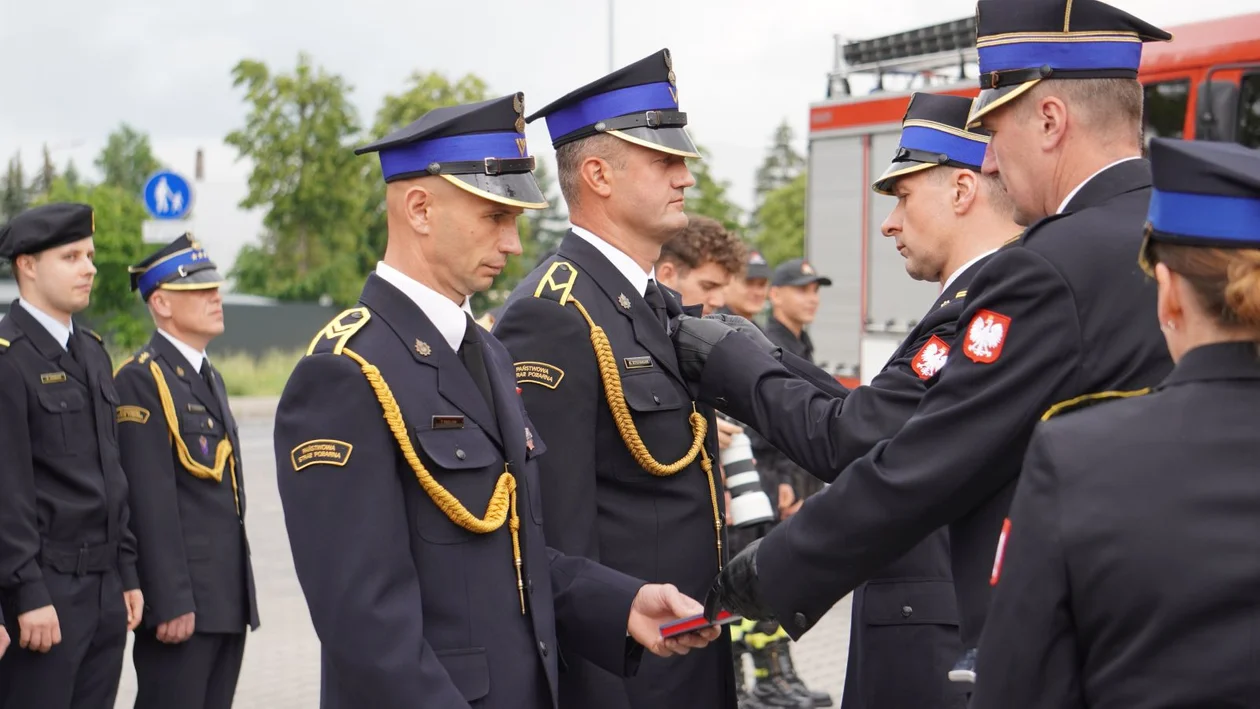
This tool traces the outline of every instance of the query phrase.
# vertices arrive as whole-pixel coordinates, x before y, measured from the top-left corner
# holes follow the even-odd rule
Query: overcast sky
[[[276,70],[288,70],[301,50],[352,84],[362,123],[369,126],[383,95],[399,91],[412,70],[438,70],[455,77],[471,72],[487,80],[495,96],[524,90],[528,112],[608,71],[608,0],[454,0],[450,2],[383,0],[332,2],[325,0],[52,0],[0,0],[0,159],[21,150],[29,171],[37,165],[42,144],[48,143],[59,166],[72,157],[82,172],[96,177],[91,163],[111,129],[124,121],[149,132],[158,158],[176,170],[191,172],[197,147],[206,149],[207,178],[197,191],[198,233],[222,266],[232,260],[238,247],[256,237],[261,217],[238,211],[249,167],[221,142],[224,134],[242,124],[246,108],[230,81],[230,68],[243,57],[260,59]],[[682,109],[688,113],[693,137],[712,152],[711,171],[733,184],[732,197],[743,206],[751,205],[754,173],[776,124],[788,118],[804,149],[809,104],[822,99],[834,53],[833,35],[861,39],[972,15],[975,3],[964,0],[894,0],[870,2],[814,0],[615,0],[615,61],[619,67],[668,46],[674,56]],[[1165,26],[1254,10],[1256,0],[1119,0],[1117,4],[1149,21]],[[550,161],[553,154],[542,121],[528,128],[531,152]]]

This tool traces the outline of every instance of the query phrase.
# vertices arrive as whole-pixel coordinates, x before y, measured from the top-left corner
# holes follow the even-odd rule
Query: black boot
[[[755,644],[750,644],[756,677],[752,695],[767,707],[797,709],[813,709],[814,705],[810,698],[799,693],[788,684],[771,654],[771,649],[776,643],[767,643],[758,649]]]
[[[790,652],[790,640],[782,639],[771,644],[767,648],[773,661],[777,666],[780,674],[789,686],[799,695],[810,699],[813,707],[832,707],[834,703],[832,697],[826,692],[810,690],[796,674]]]
[[[744,669],[743,657],[750,649],[740,640],[733,640],[732,647],[737,705],[738,709],[765,709],[764,705],[759,702],[750,695],[747,687]]]

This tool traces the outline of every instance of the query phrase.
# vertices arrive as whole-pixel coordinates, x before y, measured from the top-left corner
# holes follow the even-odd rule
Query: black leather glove
[[[691,383],[698,383],[701,379],[706,362],[715,347],[726,337],[737,332],[752,339],[765,351],[777,360],[780,348],[769,341],[753,323],[739,316],[727,315],[711,315],[700,318],[681,315],[675,321],[672,337],[681,373],[684,379]]]
[[[704,616],[710,623],[715,619],[719,611],[724,609],[749,620],[774,620],[773,611],[766,607],[759,594],[759,580],[757,571],[756,556],[761,540],[757,539],[728,562],[712,583],[705,600]]]
[[[736,315],[720,313],[705,316],[705,319],[717,320],[722,322],[738,332],[754,341],[758,347],[777,360],[781,359],[781,348],[768,339],[757,325],[748,319]]]

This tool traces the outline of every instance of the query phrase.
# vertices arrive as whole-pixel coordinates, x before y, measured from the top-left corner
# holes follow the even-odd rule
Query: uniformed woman
[[[1260,699],[1260,428],[1260,152],[1229,144],[1154,139],[1151,150],[1155,183],[1141,263],[1158,280],[1158,317],[1176,368],[1152,391],[1106,392],[1063,403],[1047,412],[1033,440],[993,568],[996,591],[980,646],[973,709],[1062,707],[1255,707]]]

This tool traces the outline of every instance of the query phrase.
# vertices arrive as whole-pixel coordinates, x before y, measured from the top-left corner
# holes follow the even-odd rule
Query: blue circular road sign
[[[144,188],[144,200],[146,208],[154,219],[165,220],[181,219],[187,216],[192,204],[193,194],[189,182],[177,173],[170,171],[159,171],[150,177]]]

